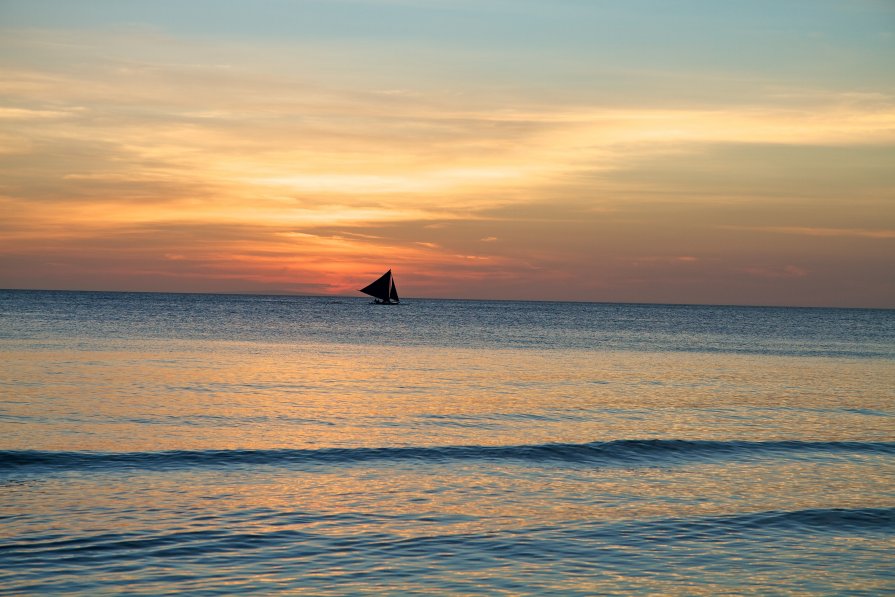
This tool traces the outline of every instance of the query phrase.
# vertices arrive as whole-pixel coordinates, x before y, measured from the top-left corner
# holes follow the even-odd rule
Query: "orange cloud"
[[[0,110],[4,130],[0,135],[0,286],[89,285],[153,289],[351,293],[385,266],[392,266],[410,295],[637,300],[742,301],[742,277],[799,283],[800,300],[814,300],[814,278],[831,282],[864,264],[878,266],[884,258],[872,251],[837,244],[835,256],[847,264],[824,270],[829,248],[815,242],[808,257],[803,242],[872,239],[878,246],[895,238],[886,151],[895,145],[895,100],[886,94],[857,95],[827,90],[788,90],[785,102],[769,93],[765,101],[657,106],[653,98],[603,104],[572,93],[559,99],[534,89],[503,96],[484,84],[465,84],[461,94],[443,91],[454,82],[408,79],[389,86],[364,73],[338,82],[311,61],[251,61],[257,50],[175,38],[148,31],[92,33],[88,36],[55,31],[7,32],[0,45],[7,56],[26,55],[34,58],[0,68],[0,90],[9,103]],[[827,158],[809,155],[794,176],[789,166],[815,147],[873,148],[877,156],[832,176]],[[748,171],[739,156],[726,154],[718,147],[791,147],[779,160],[753,160]],[[874,289],[877,304],[893,300],[890,285]],[[753,286],[769,296],[783,296],[770,284]],[[291,57],[308,49],[296,44]]]
[[[745,267],[742,271],[750,275],[766,278],[800,278],[809,275],[809,271],[804,268],[792,265],[788,265],[780,267]]]
[[[727,226],[727,228],[753,231],[758,232],[765,232],[803,236],[830,237],[848,237],[882,239],[888,239],[895,238],[895,230],[885,229],[830,228],[787,226],[740,227]]]

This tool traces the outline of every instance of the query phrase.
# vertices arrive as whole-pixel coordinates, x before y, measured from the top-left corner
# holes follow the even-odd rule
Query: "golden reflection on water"
[[[0,509],[23,543],[65,537],[88,538],[110,565],[94,573],[111,582],[147,581],[144,572],[127,569],[134,553],[157,572],[179,571],[196,575],[178,588],[206,588],[200,570],[220,575],[220,586],[239,591],[245,578],[272,587],[320,587],[364,567],[411,566],[403,555],[437,568],[442,588],[454,585],[494,590],[502,580],[532,581],[531,590],[664,593],[714,594],[743,589],[769,593],[781,579],[768,571],[772,557],[791,558],[779,570],[836,590],[879,589],[887,576],[870,569],[891,546],[891,533],[855,537],[847,526],[802,530],[798,515],[810,510],[860,513],[892,506],[895,468],[890,454],[869,451],[777,454],[747,450],[715,459],[711,453],[652,464],[647,456],[634,463],[489,457],[486,451],[473,458],[414,457],[304,462],[299,457],[280,467],[276,454],[256,462],[229,461],[227,456],[198,465],[75,466],[11,476],[0,487]],[[894,441],[891,414],[895,374],[890,361],[696,353],[653,353],[574,350],[502,350],[149,340],[86,342],[72,352],[62,340],[37,345],[0,340],[4,377],[0,449],[137,451],[241,449],[531,445],[639,439],[712,440]],[[517,560],[489,547],[502,541],[522,552],[560,545],[552,560]],[[761,514],[794,513],[793,528],[764,530]],[[389,590],[431,590],[424,575],[408,576],[390,585]],[[120,533],[156,545],[115,547]],[[740,535],[734,521],[760,514]],[[427,552],[400,551],[417,539]],[[170,542],[181,555],[157,557]],[[841,574],[822,579],[828,560]],[[469,565],[480,556],[493,558],[487,567]],[[296,565],[322,584],[297,576]],[[213,568],[200,568],[207,551]],[[464,553],[468,541],[481,542]]]
[[[753,512],[863,508],[870,503],[889,508],[895,466],[870,460],[861,466],[848,461],[819,466],[816,462],[728,462],[723,464],[656,468],[601,467],[597,464],[568,468],[491,463],[406,465],[371,463],[299,470],[262,466],[226,470],[146,471],[121,477],[98,478],[88,474],[72,474],[35,485],[26,493],[18,487],[0,487],[5,508],[49,521],[63,511],[65,528],[83,535],[111,525],[118,531],[140,531],[149,516],[159,527],[212,528],[231,523],[243,532],[268,533],[286,529],[320,532],[331,536],[383,532],[399,537],[416,537],[436,529],[441,536],[518,530],[535,526],[590,525],[637,519],[691,519],[695,517],[744,515]],[[228,523],[215,513],[242,513]],[[54,530],[49,526],[32,530],[43,533]],[[337,517],[351,512],[350,522]]]
[[[79,537],[123,533],[136,540],[172,539],[180,553],[198,556],[210,548],[218,561],[232,563],[236,579],[250,574],[254,582],[314,584],[301,554],[320,549],[322,583],[331,583],[350,567],[406,566],[409,562],[397,559],[402,541],[420,540],[419,561],[439,565],[438,583],[467,578],[494,592],[493,581],[513,577],[533,593],[539,588],[596,593],[627,586],[647,592],[694,594],[743,590],[746,581],[760,593],[779,586],[780,576],[744,569],[775,557],[753,542],[738,548],[742,536],[725,527],[697,523],[705,517],[818,508],[864,507],[885,495],[892,469],[875,469],[879,463],[868,460],[865,464],[834,463],[819,470],[817,462],[735,463],[673,467],[559,467],[503,463],[399,464],[365,463],[304,471],[273,467],[125,473],[106,477],[80,473],[46,481],[31,491],[0,492],[3,507],[34,519],[28,530],[35,535]],[[565,539],[560,571],[556,553],[546,553],[543,562],[515,562],[512,554],[490,566],[464,566],[459,560],[468,541],[507,542],[519,552],[514,538],[531,538],[532,549],[548,548],[565,529],[583,532],[586,555],[573,537]],[[848,560],[861,548],[877,554],[886,545],[884,534],[857,546],[832,537],[821,540],[825,553]],[[674,541],[666,544],[630,522],[660,520]],[[410,575],[391,582],[389,591],[425,590],[424,576]],[[273,546],[257,549],[249,542],[218,547],[217,538],[245,536],[270,541]],[[143,560],[155,568],[178,567],[179,556]],[[651,574],[624,564],[627,557],[654,562]],[[795,552],[786,555],[799,562],[799,547],[812,530],[792,534]],[[145,572],[113,572],[110,580],[145,578]],[[825,587],[848,581],[834,576],[823,580]],[[712,549],[725,551],[715,568]],[[670,561],[680,566],[680,579],[668,566]],[[867,475],[876,475],[875,486],[866,484]],[[866,580],[865,587],[881,586]],[[436,537],[435,547],[425,542]]]
[[[748,440],[891,440],[895,434],[887,417],[872,415],[890,409],[895,372],[886,361],[714,354],[460,349],[421,347],[379,349],[340,345],[266,345],[194,341],[177,343],[148,340],[139,344],[106,342],[117,350],[56,351],[49,349],[16,351],[7,340],[5,369],[14,375],[15,399],[8,402],[0,447],[71,450],[131,450],[355,446],[528,444],[650,438]]]

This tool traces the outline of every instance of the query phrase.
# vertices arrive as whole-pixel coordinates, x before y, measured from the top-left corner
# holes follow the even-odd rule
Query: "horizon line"
[[[761,309],[765,308],[788,309],[866,310],[883,311],[893,311],[895,307],[838,306],[751,304],[707,303],[690,303],[623,301],[580,300],[568,299],[524,299],[500,298],[422,297],[404,296],[401,301],[412,300],[491,302],[558,303],[609,305],[693,307],[746,308]],[[286,292],[259,292],[255,291],[233,292],[172,291],[152,290],[114,290],[39,288],[0,288],[0,292],[60,292],[85,293],[150,294],[195,295],[222,296],[271,296],[305,298],[324,298],[367,299],[363,296],[331,294],[301,294]]]

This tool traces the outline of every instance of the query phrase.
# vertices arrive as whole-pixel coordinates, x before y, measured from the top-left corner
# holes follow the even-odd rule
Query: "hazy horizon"
[[[473,302],[517,302],[570,303],[638,306],[700,307],[774,309],[843,309],[889,311],[894,309],[887,307],[869,307],[857,306],[851,307],[798,305],[753,304],[739,303],[670,303],[636,302],[562,299],[477,298],[468,298],[456,296],[413,296],[401,295],[402,304],[418,300]],[[254,290],[222,292],[198,291],[132,290],[38,288],[0,288],[0,292],[42,292],[124,294],[155,294],[229,296],[287,297],[294,298],[316,298],[355,299],[370,302],[370,297],[361,293],[353,294],[299,294],[287,292],[259,292]]]

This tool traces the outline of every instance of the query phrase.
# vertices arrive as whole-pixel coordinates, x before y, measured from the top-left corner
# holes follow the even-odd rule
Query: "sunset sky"
[[[402,296],[689,303],[895,307],[895,2],[888,0],[613,1],[593,0],[0,0],[0,288],[351,294],[391,267]]]

